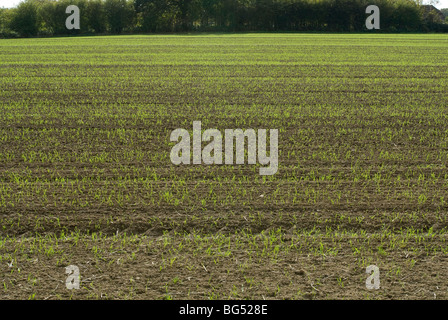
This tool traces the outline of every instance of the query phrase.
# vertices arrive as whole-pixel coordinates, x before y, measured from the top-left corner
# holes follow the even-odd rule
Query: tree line
[[[0,36],[6,37],[23,36],[44,36],[78,34],[161,33],[178,32],[284,32],[293,31],[348,32],[372,32],[366,29],[365,22],[368,15],[365,11],[368,5],[377,5],[380,9],[381,28],[373,32],[417,32],[435,31],[448,32],[448,25],[438,14],[428,14],[417,0],[58,0],[24,0],[16,8],[0,9]],[[65,26],[65,21],[68,16],[65,11],[68,5],[76,5],[80,8],[81,30],[68,30]]]

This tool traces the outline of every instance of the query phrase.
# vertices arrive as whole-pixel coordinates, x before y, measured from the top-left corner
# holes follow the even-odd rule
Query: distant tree
[[[136,13],[137,17],[137,21],[136,26],[139,31],[148,32],[167,31],[171,31],[172,27],[172,22],[170,18],[173,14],[170,14],[172,3],[168,1],[162,0],[134,0],[134,9]]]
[[[106,19],[104,2],[101,0],[91,0],[87,2],[83,16],[85,16],[88,29],[96,33],[104,33],[106,30]]]
[[[423,6],[422,9],[422,18],[424,25],[427,30],[433,30],[437,29],[443,24],[445,19],[444,15],[435,8],[431,6]]]
[[[405,32],[418,31],[421,27],[422,20],[421,18],[421,14],[416,4],[405,0],[401,0],[396,2],[393,10],[392,19],[394,28],[398,31],[407,31]]]
[[[439,10],[444,14],[445,18],[448,18],[448,8],[444,8],[444,9]]]
[[[69,4],[68,2],[64,3],[64,1],[52,2],[47,2],[43,3],[38,9],[39,17],[39,31],[43,34],[57,34],[55,35],[63,34],[67,34],[69,30],[68,31],[65,25],[65,22],[67,15],[65,12],[66,8]]]
[[[133,1],[134,9],[137,13],[143,12],[145,9],[145,7],[147,4],[152,2],[152,0],[135,0]]]
[[[220,30],[230,31],[234,31],[238,28],[237,23],[238,0],[222,0],[217,2],[215,14],[216,14],[215,21],[216,19],[216,27]]]
[[[271,31],[274,29],[275,21],[275,5],[273,0],[256,0],[255,5],[255,13],[254,11],[256,22],[256,26],[258,30],[265,31]]]
[[[332,31],[350,31],[351,17],[355,10],[353,2],[348,0],[333,0],[329,9],[329,13],[328,20],[329,26]]]
[[[110,33],[121,33],[125,28],[129,28],[132,21],[134,9],[132,3],[125,0],[105,0],[104,7],[106,20]]]
[[[10,29],[15,31],[22,36],[33,36],[37,35],[38,31],[38,22],[37,5],[32,1],[26,1],[20,3],[17,8],[13,9],[12,17],[10,23]]]
[[[189,31],[193,29],[193,23],[200,18],[201,10],[201,1],[197,0],[175,0],[175,5],[177,6],[179,14],[179,24],[178,29],[182,31]]]
[[[428,13],[422,4],[424,0],[25,0],[16,8],[0,12],[0,30],[16,30],[21,36],[63,34],[72,34],[92,32],[97,33],[116,33],[137,31],[142,32],[168,32],[201,30],[206,31],[333,31],[352,32],[367,31],[365,24],[366,15],[365,10],[368,5],[377,5],[380,9],[380,29],[372,32],[425,31],[445,31],[448,26],[442,23],[444,19],[438,11]],[[81,13],[81,30],[67,30],[65,23],[67,16],[65,10],[68,5],[77,5]],[[448,9],[442,9],[443,15],[448,16]],[[4,37],[8,33],[3,32],[0,36]]]
[[[2,8],[0,8],[0,31],[7,29],[10,23],[7,19],[7,17],[8,9]]]
[[[138,31],[149,32],[155,31],[157,26],[157,12],[159,8],[155,5],[154,6],[154,1],[150,0],[134,0],[134,9],[136,13],[136,28]]]

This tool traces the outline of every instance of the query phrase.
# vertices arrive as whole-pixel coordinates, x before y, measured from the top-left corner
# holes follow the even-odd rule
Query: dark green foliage
[[[97,33],[104,33],[106,30],[106,18],[105,9],[101,0],[91,0],[87,2],[85,12],[85,16],[87,20],[87,26],[90,31]]]
[[[440,10],[445,17],[446,19],[448,16],[448,8],[445,8]]]
[[[39,14],[41,21],[40,28],[40,32],[44,35],[52,35],[69,34],[68,30],[66,29],[65,22],[68,15],[65,12],[67,6],[71,4],[67,1],[59,1],[55,3],[53,2],[46,2],[42,4],[39,8]]]
[[[25,37],[37,35],[39,29],[38,26],[38,21],[37,6],[34,2],[30,1],[26,1],[19,4],[19,5],[14,11],[9,25],[10,29],[16,32],[20,35]]]
[[[94,33],[149,32],[229,31],[264,31],[268,32],[291,31],[354,32],[402,32],[447,31],[448,25],[444,24],[443,20],[433,14],[429,14],[413,0],[324,0],[320,1],[306,0],[69,0],[27,0],[17,8],[8,10],[0,14],[0,31],[4,34],[12,30],[23,36],[83,33]],[[65,8],[71,4],[78,5],[81,13],[81,30],[66,30],[65,25],[66,15]],[[380,8],[381,25],[380,30],[366,30],[365,21],[368,15],[365,11],[367,6],[373,4]],[[446,17],[448,9],[441,9]]]
[[[127,2],[126,0],[105,0],[104,5],[104,9],[109,32],[114,33],[121,33],[125,29],[131,29],[131,23],[133,16],[135,12],[131,2]]]
[[[14,31],[9,28],[11,24],[12,14],[12,10],[10,9],[0,9],[0,38],[12,38],[19,37],[19,34],[15,31]]]

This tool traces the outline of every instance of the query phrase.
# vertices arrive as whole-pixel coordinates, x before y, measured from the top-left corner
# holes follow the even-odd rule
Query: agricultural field
[[[199,35],[149,35],[0,40],[0,299],[448,299],[448,35],[320,34],[203,34]],[[259,175],[260,164],[204,164],[174,165],[170,159],[172,131],[181,127],[192,133],[193,121],[202,121],[202,129],[278,129],[278,171],[272,175]],[[66,266],[77,265],[81,278],[80,289],[66,289]],[[380,269],[380,289],[366,289],[366,266],[375,265]]]

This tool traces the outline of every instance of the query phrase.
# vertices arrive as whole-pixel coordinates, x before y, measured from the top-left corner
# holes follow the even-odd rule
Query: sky
[[[11,8],[11,7],[15,7],[20,1],[21,0],[0,0],[0,7]]]
[[[23,0],[0,0],[0,7],[11,8],[11,7],[15,7],[18,3],[22,1]],[[443,8],[448,8],[448,0],[439,0],[439,4],[434,6],[440,9]],[[426,3],[428,3],[428,1],[423,1]]]

